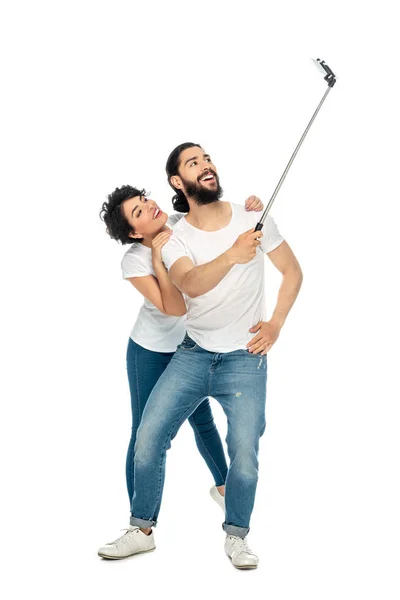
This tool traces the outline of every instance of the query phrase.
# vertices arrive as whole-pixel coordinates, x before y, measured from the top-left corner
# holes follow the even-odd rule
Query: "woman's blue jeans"
[[[134,471],[134,450],[137,433],[147,401],[154,387],[173,357],[174,353],[160,353],[147,350],[130,339],[128,344],[127,355],[127,370],[131,397],[132,419],[132,428],[131,437],[128,449],[126,464],[126,477],[129,500],[131,504],[135,488]],[[225,484],[228,469],[222,443],[214,421],[209,401],[207,398],[198,406],[189,419],[189,423],[193,428],[198,449],[212,474],[216,485],[220,486]],[[161,497],[155,511],[155,518],[158,515]]]

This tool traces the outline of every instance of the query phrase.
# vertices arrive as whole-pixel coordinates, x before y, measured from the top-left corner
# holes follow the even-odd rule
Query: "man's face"
[[[172,176],[171,181],[178,189],[182,189],[186,195],[191,197],[200,205],[209,204],[220,199],[223,192],[219,182],[219,178],[215,166],[212,162],[211,158],[202,148],[196,147],[192,147],[182,151],[180,158],[180,164],[178,170],[178,176]]]

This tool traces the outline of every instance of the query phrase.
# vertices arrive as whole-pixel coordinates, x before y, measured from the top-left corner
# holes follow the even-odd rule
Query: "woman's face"
[[[122,209],[125,217],[136,233],[132,234],[133,238],[153,237],[160,231],[166,223],[168,219],[168,215],[157,206],[156,202],[143,196],[136,196],[123,202]]]

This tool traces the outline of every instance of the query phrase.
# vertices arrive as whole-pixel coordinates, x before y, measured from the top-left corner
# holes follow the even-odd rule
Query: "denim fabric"
[[[131,524],[147,528],[156,524],[164,483],[166,451],[181,425],[209,395],[214,397],[221,405],[227,417],[228,423],[227,446],[231,462],[226,481],[226,514],[223,528],[229,534],[245,537],[249,531],[250,519],[253,508],[258,477],[258,458],[259,440],[265,429],[265,410],[267,367],[267,358],[258,354],[251,354],[246,349],[227,353],[215,353],[204,350],[186,335],[152,392],[146,405],[138,431],[135,449],[135,491],[132,501]]]
[[[127,370],[131,397],[132,419],[132,429],[126,461],[126,479],[129,498],[129,502],[131,503],[135,487],[134,454],[137,431],[148,399],[156,383],[171,361],[174,353],[159,353],[147,350],[130,339],[128,344],[127,355]],[[222,443],[217,429],[214,422],[209,400],[205,399],[197,408],[188,420],[194,431],[197,446],[211,473],[217,486],[224,485],[228,469]],[[158,516],[159,502],[153,515]]]

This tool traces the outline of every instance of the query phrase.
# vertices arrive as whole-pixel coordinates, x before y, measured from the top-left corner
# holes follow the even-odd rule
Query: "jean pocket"
[[[243,353],[246,355],[253,357],[254,356],[259,357],[266,358],[266,355],[261,356],[261,352],[259,353],[252,353],[247,349],[241,349],[237,352]]]

